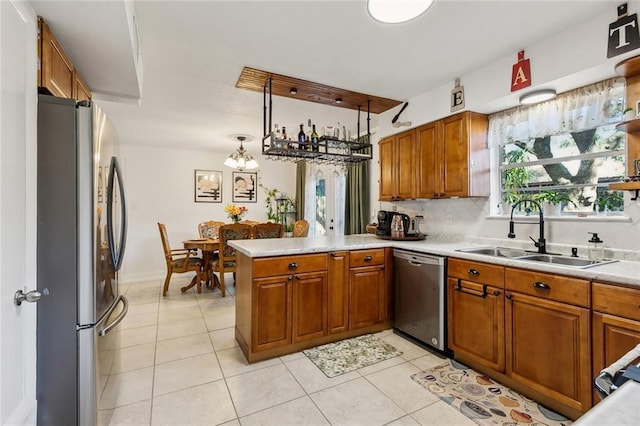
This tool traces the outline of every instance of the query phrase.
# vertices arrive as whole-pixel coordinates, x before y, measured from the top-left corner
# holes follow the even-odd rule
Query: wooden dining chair
[[[308,221],[307,221],[303,219],[295,221],[294,226],[293,233],[293,237],[307,237],[308,235],[309,229],[309,225]]]
[[[197,250],[187,249],[172,249],[171,250],[165,224],[158,223],[158,227],[162,243],[167,269],[167,274],[164,283],[162,295],[165,296],[168,290],[170,280],[173,273],[178,273],[195,272],[196,274],[189,286],[181,288],[182,293],[189,287],[193,287],[194,283],[197,285],[197,292],[201,293],[201,276],[203,269],[203,260],[197,256]]]
[[[220,226],[224,225],[224,222],[220,221],[208,221],[199,224],[198,227],[200,238],[218,239],[218,232]]]
[[[217,272],[219,276],[219,280],[212,279],[215,285],[219,285],[223,298],[226,293],[225,280],[225,274],[230,272],[234,274],[235,281],[236,261],[236,250],[227,243],[231,240],[246,239],[251,239],[251,235],[252,225],[238,223],[236,224],[227,224],[220,227],[219,232],[219,244],[218,257],[211,260],[209,268],[212,274]]]
[[[282,224],[276,223],[269,222],[265,223],[260,223],[253,226],[253,233],[252,237],[255,239],[276,238],[282,238],[284,233],[284,228]]]

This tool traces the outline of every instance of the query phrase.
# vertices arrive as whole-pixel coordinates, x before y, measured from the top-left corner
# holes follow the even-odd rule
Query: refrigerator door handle
[[[97,330],[97,334],[101,337],[106,335],[122,321],[126,315],[128,311],[128,302],[127,298],[123,295],[119,295],[115,302],[110,309],[105,315],[102,323],[108,323],[111,315],[114,311],[119,302],[122,302],[123,306],[122,312],[120,314],[115,320],[105,327]]]
[[[126,201],[121,171],[116,157],[112,157],[109,170],[107,194],[107,223],[109,247],[112,263],[115,271],[119,270],[123,260],[126,241],[127,227],[127,216]],[[114,182],[117,178],[121,215],[119,243],[116,249],[113,225],[113,210],[115,190]]]

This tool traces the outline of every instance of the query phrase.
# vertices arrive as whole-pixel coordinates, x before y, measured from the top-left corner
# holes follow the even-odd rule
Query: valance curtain
[[[489,140],[490,146],[494,147],[518,141],[526,141],[547,136],[590,129],[604,125],[616,123],[621,121],[624,107],[625,78],[618,77],[589,85],[561,94],[553,100],[530,106],[520,106],[493,114],[489,116]]]

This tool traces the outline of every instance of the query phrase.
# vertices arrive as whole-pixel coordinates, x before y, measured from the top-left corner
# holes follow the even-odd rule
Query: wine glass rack
[[[352,164],[372,160],[373,149],[370,140],[370,100],[367,105],[367,133],[356,140],[348,140],[330,136],[320,136],[317,143],[312,143],[308,141],[304,143],[287,139],[278,138],[273,130],[272,121],[272,80],[268,79],[263,90],[263,123],[262,154],[268,159],[274,160],[293,161],[306,160],[311,163],[330,164]],[[360,135],[360,111],[358,107],[357,134]]]

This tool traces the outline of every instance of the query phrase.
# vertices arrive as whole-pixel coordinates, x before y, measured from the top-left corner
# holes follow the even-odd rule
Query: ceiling
[[[368,17],[365,0],[277,1],[135,1],[143,68],[141,104],[107,102],[99,94],[95,97],[115,122],[122,142],[157,146],[228,150],[238,145],[230,135],[247,134],[259,139],[262,134],[263,94],[236,88],[236,82],[245,66],[381,97],[403,101],[449,82],[460,76],[509,55],[515,58],[517,51],[585,19],[611,9],[614,20],[615,6],[610,1],[438,0],[424,15],[410,22],[397,25],[382,24]],[[117,93],[108,86],[130,78],[130,59],[121,59],[114,43],[120,40],[121,18],[107,12],[108,4],[124,1],[47,1],[32,2],[37,13],[46,19],[91,89]],[[314,122],[328,119],[355,124],[356,117],[353,111],[277,97],[273,101],[274,122],[294,127],[311,117]],[[248,144],[246,150],[257,152],[260,146]],[[378,122],[373,116],[372,127]]]

